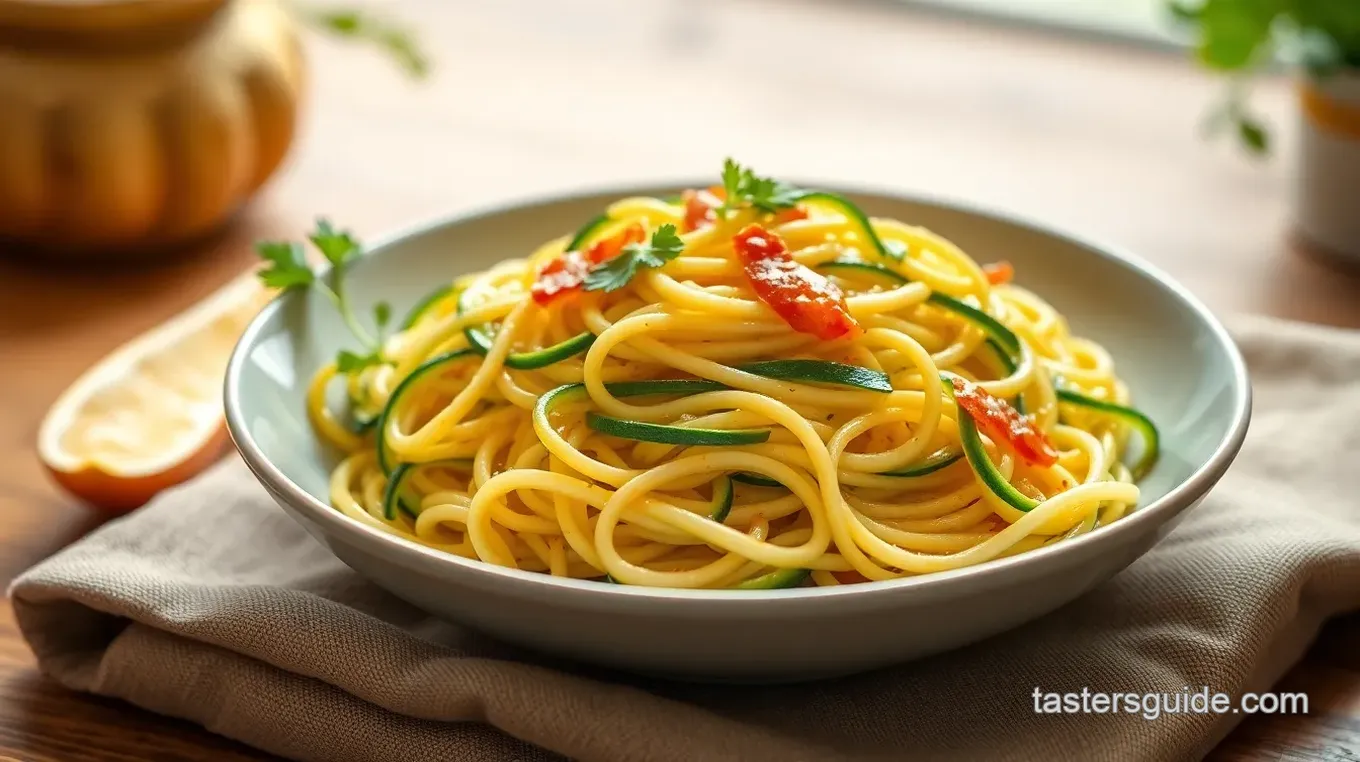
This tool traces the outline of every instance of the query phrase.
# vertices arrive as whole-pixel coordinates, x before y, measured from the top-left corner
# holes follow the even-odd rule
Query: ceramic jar
[[[1319,80],[1303,80],[1300,85],[1301,120],[1299,162],[1296,178],[1295,216],[1300,231],[1308,240],[1335,255],[1360,265],[1360,72],[1352,71]]]
[[[151,252],[214,230],[276,171],[293,138],[303,73],[301,53],[293,20],[278,0],[0,0],[0,240],[86,257],[106,258]]]

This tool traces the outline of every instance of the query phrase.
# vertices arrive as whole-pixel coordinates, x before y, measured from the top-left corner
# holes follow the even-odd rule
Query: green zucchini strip
[[[937,292],[932,292],[928,300],[933,304],[958,313],[976,324],[992,339],[1016,360],[1021,350],[1021,341],[1011,330],[987,313],[956,298]]]
[[[723,429],[693,428],[627,420],[590,412],[586,416],[587,426],[593,430],[608,435],[630,440],[686,446],[733,446],[764,443],[770,438],[770,429]]]
[[[1160,450],[1160,437],[1158,429],[1151,419],[1139,410],[1090,397],[1077,392],[1063,389],[1055,389],[1056,395],[1059,401],[1114,416],[1133,426],[1139,433],[1143,441],[1143,451],[1130,470],[1135,481],[1139,480],[1149,472],[1159,458]]]
[[[612,220],[606,213],[602,213],[589,221],[579,229],[565,247],[563,251],[580,251],[580,247],[584,245],[594,233],[598,232],[602,228]]]
[[[654,394],[661,394],[687,396],[704,392],[722,390],[729,388],[718,382],[700,379],[663,379],[641,381],[608,383],[604,386],[613,396],[620,397],[642,396]],[[540,396],[532,413],[536,424],[551,429],[549,416],[559,402],[567,400],[578,400],[587,398],[587,390],[583,383],[561,385]]]
[[[1014,374],[1018,368],[1018,364],[1016,358],[1003,349],[1001,345],[994,339],[989,337],[986,341],[987,344],[997,356],[1006,372],[1007,376]]]
[[[906,478],[921,477],[943,469],[957,462],[965,457],[961,451],[950,448],[942,448],[923,460],[899,470],[883,472],[876,475]],[[732,481],[763,487],[783,487],[782,483],[760,475],[743,472],[731,474]]]
[[[964,457],[964,453],[954,449],[946,447],[939,450],[917,463],[898,470],[883,472],[878,475],[910,478],[924,476],[936,472],[957,462]]]
[[[347,416],[351,424],[349,428],[358,435],[364,435],[373,428],[381,414],[381,410],[373,411],[365,410],[362,403],[364,401],[357,398],[352,394],[346,393],[348,405]]]
[[[985,312],[958,299],[941,293],[932,291],[928,301],[938,306],[957,313],[974,323],[1008,355],[1007,359],[1012,366],[1018,365],[1018,358],[1021,348],[1021,341],[1010,329]],[[817,266],[817,270],[868,273],[876,274],[900,284],[911,283],[910,279],[900,273],[878,264],[851,260],[833,260]]]
[[[969,464],[982,481],[985,488],[1007,504],[1023,512],[1027,512],[1038,506],[1040,502],[1020,492],[1007,480],[988,456],[973,418],[964,408],[956,404],[958,425],[961,443]],[[950,376],[942,374],[941,380],[946,393],[952,401],[954,397],[954,387]]]
[[[810,575],[810,570],[802,568],[794,569],[779,569],[736,584],[732,589],[758,590],[791,588],[800,584]]]
[[[745,472],[738,472],[730,475],[733,481],[755,486],[768,487],[783,487],[784,485],[780,482],[762,475]]]
[[[836,259],[817,265],[815,269],[834,273],[838,271],[847,273],[876,275],[892,281],[897,284],[902,285],[910,283],[910,279],[894,270],[879,264],[856,260]]]
[[[986,452],[972,416],[960,407],[958,411],[958,427],[965,454],[971,466],[981,479],[985,488],[1009,505],[1023,512],[1027,512],[1040,505],[1038,501],[1018,491],[1004,476],[990,459]]]
[[[858,366],[829,361],[810,359],[792,359],[755,362],[736,366],[740,370],[765,377],[803,383],[835,384],[890,394],[894,389],[887,374]]]
[[[400,331],[409,330],[432,308],[454,291],[453,283],[448,283],[434,290],[425,296],[412,307],[400,325]]]
[[[431,466],[456,466],[471,468],[472,459],[449,459],[424,463],[402,463],[396,466],[388,477],[388,482],[384,491],[383,501],[384,517],[388,520],[395,520],[398,509],[414,520],[420,513],[419,509],[410,506],[419,506],[419,499],[404,491],[406,478],[412,473],[422,467]]]
[[[526,352],[510,352],[504,362],[506,367],[519,370],[531,370],[551,365],[584,352],[592,345],[596,337],[589,330],[583,332],[556,344],[537,350]],[[464,328],[464,333],[473,351],[482,356],[489,354],[494,340],[486,331],[484,326],[469,326]],[[460,295],[458,306],[459,313],[465,311],[466,304]]]
[[[468,349],[461,349],[438,355],[428,360],[416,368],[405,378],[394,389],[377,421],[377,436],[376,447],[379,466],[385,474],[391,477],[395,464],[390,461],[385,440],[388,420],[403,397],[424,377],[433,371],[465,358],[477,357],[476,353]]]
[[[723,523],[729,514],[734,500],[734,491],[731,477],[723,475],[713,482],[713,495],[709,514],[709,518],[718,523]]]
[[[352,423],[351,429],[355,434],[364,435],[373,429],[381,415],[381,411],[374,413],[358,409],[351,399],[351,405],[349,416]]]
[[[1018,360],[1003,349],[995,339],[989,337],[985,342],[996,355],[1004,368],[1006,377],[1014,375],[1018,368]],[[1013,398],[1012,403],[1018,413],[1026,414],[1025,393],[1020,393]]]
[[[736,429],[730,430],[681,427],[625,420],[590,412],[587,416],[587,425],[594,430],[610,435],[640,441],[691,446],[725,446],[762,443],[768,440],[771,432],[767,429]],[[605,388],[615,397],[625,397],[661,394],[686,396],[703,392],[720,390],[728,388],[717,382],[700,379],[663,379],[605,384]],[[585,384],[567,384],[552,390],[540,397],[533,414],[540,425],[551,426],[548,416],[559,401],[565,399],[580,399],[586,396]]]
[[[834,193],[822,191],[809,191],[799,195],[798,202],[810,201],[823,203],[840,211],[856,224],[875,252],[886,259],[901,261],[904,255],[902,251],[888,248],[874,230],[870,221],[863,211],[849,199]]]
[[[955,298],[933,291],[927,300],[933,304],[955,312],[981,328],[987,336],[987,343],[1000,359],[1008,375],[1013,375],[1020,365],[1021,341],[1009,328],[983,311]],[[816,269],[830,272],[865,273],[878,275],[899,284],[906,284],[912,282],[905,276],[882,265],[854,260],[833,260],[819,265]],[[1019,412],[1024,413],[1025,407],[1022,395],[1015,398],[1014,404]]]
[[[588,331],[583,331],[575,336],[553,345],[537,350],[526,352],[510,353],[504,362],[507,367],[520,370],[530,370],[544,367],[583,353],[594,343],[596,336]]]

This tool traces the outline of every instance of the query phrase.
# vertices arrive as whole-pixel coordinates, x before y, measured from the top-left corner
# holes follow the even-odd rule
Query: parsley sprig
[[[326,296],[334,305],[348,328],[364,347],[363,353],[346,350],[339,351],[336,360],[338,370],[344,374],[382,363],[382,344],[391,316],[390,304],[379,301],[373,308],[373,320],[377,330],[376,336],[364,328],[353,313],[344,288],[346,269],[361,255],[362,247],[348,231],[338,231],[326,219],[319,219],[308,239],[332,267],[322,276],[318,276],[307,262],[303,243],[287,241],[267,241],[256,244],[256,252],[266,264],[257,274],[264,285],[285,291],[312,289]]]
[[[717,213],[725,220],[730,211],[746,206],[753,207],[767,213],[773,213],[794,207],[807,191],[775,179],[757,176],[750,168],[743,167],[730,157],[724,160],[722,180],[726,198]]]
[[[429,59],[414,35],[406,28],[367,11],[356,9],[323,7],[317,8],[304,6],[299,8],[301,19],[320,31],[345,39],[368,44],[387,54],[412,78],[422,79],[428,74],[430,67]]]
[[[629,244],[615,257],[594,267],[586,276],[584,286],[587,291],[614,291],[627,285],[640,269],[658,268],[677,257],[685,248],[674,224],[663,224],[653,232],[649,242]]]

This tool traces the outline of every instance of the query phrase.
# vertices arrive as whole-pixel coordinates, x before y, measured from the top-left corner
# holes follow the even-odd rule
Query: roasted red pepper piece
[[[982,269],[988,280],[991,285],[1000,285],[1008,283],[1012,281],[1014,276],[1014,267],[1007,261],[1003,260],[997,262],[984,265]]]
[[[567,251],[541,268],[531,290],[534,300],[541,305],[547,305],[560,295],[579,291],[592,267],[618,256],[627,245],[646,241],[646,232],[641,224],[634,222],[615,235],[592,244],[585,252]]]
[[[859,337],[864,331],[850,314],[842,291],[826,278],[807,267],[794,261],[782,239],[758,224],[751,224],[733,238],[734,247],[748,280],[758,297],[767,304],[796,331],[812,334],[824,340]]]
[[[685,213],[683,231],[688,232],[712,225],[716,220],[716,207],[721,204],[721,200],[706,191],[687,190],[682,193],[682,199],[685,206]]]
[[[959,407],[971,416],[979,429],[994,441],[1005,444],[1022,460],[1031,464],[1050,466],[1057,462],[1058,455],[1043,433],[1035,425],[1032,419],[1021,414],[1004,400],[994,396],[975,384],[955,376],[952,380],[955,400]]]

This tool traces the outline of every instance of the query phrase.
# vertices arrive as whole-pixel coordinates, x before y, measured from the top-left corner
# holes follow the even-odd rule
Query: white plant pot
[[[1299,230],[1309,241],[1336,256],[1360,265],[1360,71],[1353,70],[1320,81],[1304,80],[1300,82],[1300,107],[1301,121],[1299,159],[1296,181],[1295,216]]]

